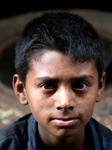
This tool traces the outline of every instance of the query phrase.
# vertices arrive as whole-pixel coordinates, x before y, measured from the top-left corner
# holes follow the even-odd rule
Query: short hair
[[[30,69],[30,63],[32,56],[37,55],[46,49],[49,50],[55,50],[68,55],[75,58],[75,61],[80,61],[82,62],[92,60],[94,61],[98,72],[99,78],[100,80],[104,66],[104,56],[101,43],[99,37],[97,33],[90,23],[89,23],[82,18],[77,15],[63,12],[57,12],[55,13],[46,13],[30,22],[26,25],[16,45],[15,58],[15,65],[16,71],[20,78],[25,82],[27,73]]]

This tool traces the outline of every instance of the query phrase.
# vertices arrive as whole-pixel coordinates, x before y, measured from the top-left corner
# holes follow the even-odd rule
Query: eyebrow
[[[36,80],[49,81],[58,81],[58,79],[57,78],[53,78],[49,77],[45,76],[47,77],[39,77],[34,80]]]
[[[90,75],[81,75],[83,76],[75,77],[74,77],[69,80],[76,81],[77,81],[89,79],[89,80],[92,79],[93,81],[94,77]],[[57,78],[54,78],[46,76],[47,77],[39,77],[34,80],[48,81],[59,81],[61,79]]]
[[[82,75],[84,76],[75,77],[74,80],[79,80],[90,79],[94,79],[94,77],[90,75]]]

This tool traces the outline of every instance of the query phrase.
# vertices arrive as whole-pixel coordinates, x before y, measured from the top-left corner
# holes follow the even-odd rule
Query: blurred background
[[[44,1],[43,0],[37,1],[39,0],[23,1],[8,1],[2,0],[0,3],[0,18],[4,18],[12,16],[29,12],[44,10],[49,10],[60,9],[64,10],[65,9],[90,9],[106,11],[112,11],[111,3],[112,2],[108,0],[106,1],[81,1],[71,0],[67,1],[51,0],[53,1],[48,0]]]
[[[88,21],[93,24],[94,27],[97,31],[101,39],[106,60],[105,65],[105,70],[107,74],[106,86],[104,92],[102,96],[102,101],[95,106],[95,110],[92,116],[101,123],[111,129],[112,129],[112,8],[108,1],[99,2],[89,1],[91,2],[82,1],[84,2],[78,1],[41,1],[32,1],[34,0],[26,2],[24,1],[4,1],[0,2],[0,58],[0,128],[1,128],[11,123],[17,119],[30,112],[29,106],[22,106],[19,101],[16,97],[13,91],[12,84],[12,77],[15,72],[14,65],[14,50],[16,42],[24,27],[28,22],[34,18],[39,16],[46,12],[59,11],[65,11],[77,14],[81,16]]]
[[[65,9],[90,9],[106,11],[112,11],[111,3],[112,2],[108,0],[106,1],[81,1],[71,0],[67,1],[51,0],[53,1],[48,0],[44,1],[43,0],[37,1],[39,0],[26,1],[22,0],[24,1],[8,1],[2,0],[0,3],[0,18],[4,18],[12,16],[29,12],[44,10],[49,10],[60,9],[64,10]]]

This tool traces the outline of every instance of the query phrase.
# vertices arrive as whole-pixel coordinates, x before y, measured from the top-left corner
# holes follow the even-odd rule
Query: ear
[[[97,92],[96,102],[99,102],[101,100],[101,96],[104,90],[106,77],[106,73],[104,72],[103,71],[102,75],[99,85],[98,94]]]
[[[18,73],[17,75],[16,73],[13,77],[13,88],[16,95],[20,100],[20,103],[24,105],[27,105],[28,103],[28,101],[26,97],[26,91],[23,83],[19,77]]]

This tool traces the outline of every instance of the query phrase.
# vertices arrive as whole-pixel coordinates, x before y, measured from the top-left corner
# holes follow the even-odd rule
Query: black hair
[[[47,13],[35,19],[27,24],[24,29],[18,41],[16,46],[15,59],[15,65],[16,71],[19,76],[24,83],[28,72],[30,69],[30,62],[33,55],[37,54],[37,55],[46,49],[49,50],[55,50],[68,55],[75,58],[75,61],[80,61],[85,62],[83,61],[93,60],[95,63],[99,76],[99,80],[101,77],[104,65],[104,57],[101,43],[99,37],[97,33],[90,23],[89,23],[82,18],[77,15],[68,13],[60,12],[56,12],[58,13]]]

